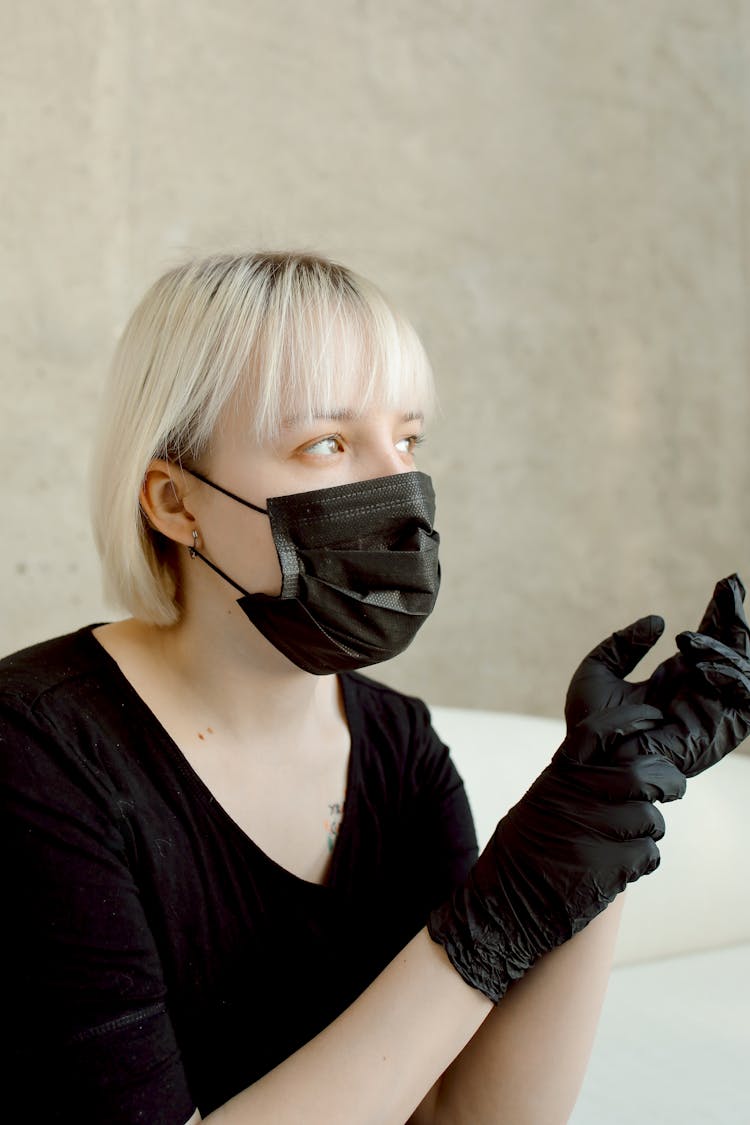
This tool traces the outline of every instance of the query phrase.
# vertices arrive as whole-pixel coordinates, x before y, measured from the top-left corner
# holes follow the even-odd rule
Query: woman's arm
[[[463,981],[440,946],[423,929],[345,1012],[320,1034],[262,1078],[203,1120],[218,1125],[295,1125],[302,1121],[332,1125],[403,1125],[429,1090],[475,1033],[493,1007],[491,1001]]]
[[[499,1125],[552,1125],[567,1122],[582,1081],[606,987],[621,911],[622,897],[569,942],[543,957],[507,994],[496,1007],[456,973],[441,948],[422,930],[352,1006],[324,1031],[279,1066],[204,1120],[217,1125],[294,1125],[301,1120],[323,1124],[399,1125],[409,1119],[416,1125]]]
[[[614,903],[569,941],[542,957],[528,973],[513,985],[441,1078],[435,1112],[426,1099],[424,1116],[421,1107],[413,1119],[414,1125],[503,1125],[563,1125],[569,1119],[585,1073],[609,977],[624,897],[620,894]]]

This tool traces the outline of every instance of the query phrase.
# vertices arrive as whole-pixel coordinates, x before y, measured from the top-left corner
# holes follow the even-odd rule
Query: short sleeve
[[[40,716],[20,701],[0,699],[0,797],[2,804],[4,918],[3,944],[7,1022],[14,1028],[10,1059],[6,1056],[9,1103],[20,1119],[116,1125],[183,1125],[195,1112],[169,1016],[161,963],[133,871],[138,860],[129,849],[124,822],[104,777],[54,730],[49,717]]]
[[[449,749],[440,739],[432,726],[429,710],[424,704],[418,702],[414,720],[410,775],[415,828],[422,841],[425,854],[425,868],[433,872],[432,904],[437,905],[465,880],[478,855],[477,838],[472,814],[462,779],[451,757]]]

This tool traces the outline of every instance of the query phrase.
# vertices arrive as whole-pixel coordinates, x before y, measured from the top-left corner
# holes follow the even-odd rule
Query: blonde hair
[[[151,287],[133,313],[116,350],[104,402],[93,466],[92,499],[94,535],[102,559],[106,595],[133,615],[154,624],[167,625],[179,619],[175,546],[151,527],[140,508],[140,493],[149,462],[158,458],[194,465],[206,452],[221,417],[231,402],[249,406],[256,440],[263,443],[276,434],[286,416],[313,417],[355,400],[362,411],[375,402],[389,409],[415,408],[427,413],[434,403],[431,368],[417,334],[374,285],[342,266],[310,253],[275,252],[216,256],[192,261],[165,274]]]

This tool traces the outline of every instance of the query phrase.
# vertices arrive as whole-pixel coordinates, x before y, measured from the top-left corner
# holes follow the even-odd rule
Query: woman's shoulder
[[[117,710],[117,699],[106,666],[106,655],[92,636],[92,625],[74,632],[38,643],[13,653],[0,660],[0,767],[7,792],[35,793],[42,800],[64,800],[63,792],[73,787],[78,795],[88,786],[97,785],[109,791],[100,745],[106,745],[109,717],[99,715],[102,710]]]
[[[39,793],[42,804],[68,801],[71,808],[93,796],[100,807],[123,789],[139,750],[149,736],[143,714],[136,708],[116,664],[94,637],[95,624],[14,652],[0,660],[0,770],[8,792]]]
[[[399,716],[412,715],[420,721],[429,720],[429,709],[422,699],[390,686],[368,675],[357,672],[346,672],[339,676],[346,699],[354,701],[364,709],[391,712]]]
[[[0,658],[0,698],[7,704],[14,700],[32,710],[44,700],[62,691],[67,692],[76,683],[91,676],[101,665],[106,655],[92,636],[93,624],[70,633],[37,643]]]
[[[399,770],[410,769],[418,762],[434,756],[440,749],[440,742],[432,727],[429,709],[421,699],[389,686],[368,676],[353,672],[341,674],[341,680],[346,710],[354,744],[361,744],[363,756],[380,763],[390,759]]]

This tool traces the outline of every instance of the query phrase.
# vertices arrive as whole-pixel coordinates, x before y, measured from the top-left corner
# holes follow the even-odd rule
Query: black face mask
[[[307,672],[323,674],[365,667],[389,659],[406,649],[433,608],[439,588],[438,535],[433,529],[435,498],[430,477],[415,471],[302,493],[268,499],[266,510],[232,493],[191,469],[192,475],[241,504],[268,516],[282,571],[282,588],[279,596],[249,593],[197,550],[190,549],[243,595],[237,603],[255,626],[282,654]]]

